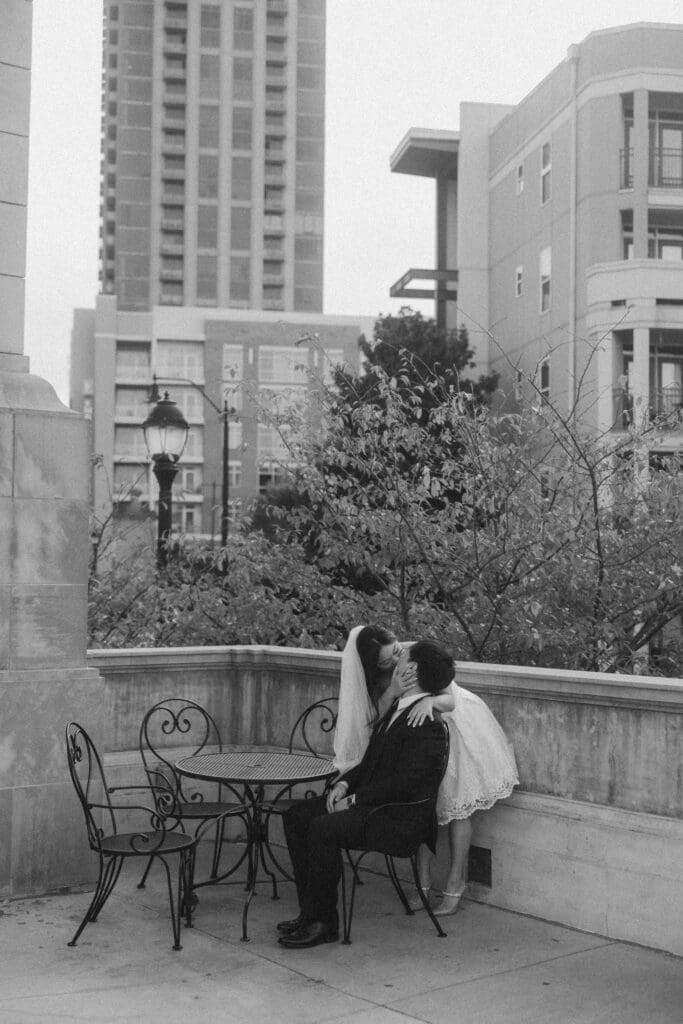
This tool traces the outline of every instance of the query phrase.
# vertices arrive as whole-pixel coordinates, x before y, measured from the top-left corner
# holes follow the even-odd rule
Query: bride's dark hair
[[[376,714],[378,710],[378,702],[383,690],[381,683],[382,673],[378,666],[379,653],[382,647],[396,642],[397,638],[393,632],[380,626],[368,625],[361,629],[356,638],[356,646],[364,672],[367,690]]]

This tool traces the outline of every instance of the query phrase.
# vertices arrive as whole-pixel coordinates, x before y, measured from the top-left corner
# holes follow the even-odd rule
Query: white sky
[[[335,0],[328,0],[325,295],[325,313],[374,316],[396,310],[402,302],[388,298],[389,286],[410,267],[434,265],[434,185],[430,180],[390,173],[388,158],[411,126],[457,130],[460,101],[516,103],[565,57],[568,47],[596,29],[640,21],[678,23],[683,21],[682,0]],[[34,0],[33,52],[25,350],[33,371],[51,382],[64,402],[68,399],[68,360],[73,307],[92,306],[97,291],[102,0]]]

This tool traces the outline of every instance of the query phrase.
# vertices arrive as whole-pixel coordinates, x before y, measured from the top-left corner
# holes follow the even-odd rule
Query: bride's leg
[[[456,893],[463,889],[467,881],[467,873],[469,850],[473,831],[471,818],[454,819],[449,822],[448,828],[450,852],[451,857],[449,871],[444,889],[450,893]]]
[[[448,828],[450,853],[451,857],[449,871],[441,898],[434,912],[438,916],[446,916],[454,913],[458,910],[467,880],[467,872],[468,856],[472,833],[471,818],[450,820]]]

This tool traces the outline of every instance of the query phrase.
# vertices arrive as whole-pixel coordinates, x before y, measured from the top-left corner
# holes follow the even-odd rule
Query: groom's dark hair
[[[421,689],[431,694],[435,694],[446,688],[454,677],[455,671],[454,659],[448,650],[436,641],[427,639],[415,642],[409,649],[409,660],[416,664],[418,683]]]

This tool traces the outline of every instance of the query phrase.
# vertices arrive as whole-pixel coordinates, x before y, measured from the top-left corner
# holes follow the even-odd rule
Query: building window
[[[244,347],[240,345],[223,344],[223,381],[234,383],[242,381],[244,374]]]
[[[253,9],[250,7],[235,7],[233,18],[234,40],[234,48],[237,50],[253,50]]]
[[[179,473],[179,480],[175,485],[176,491],[192,494],[197,494],[201,492],[203,483],[202,476],[202,468],[198,466],[188,468],[182,468]]]
[[[541,156],[541,205],[547,203],[551,198],[551,175],[552,171],[551,152],[551,143],[546,143],[542,145]]]
[[[198,219],[197,242],[199,249],[208,249],[215,250],[217,247],[217,207],[212,204],[199,204],[198,209]]]
[[[252,171],[252,163],[250,158],[244,157],[232,157],[232,172],[231,195],[233,199],[242,200],[250,200],[252,183],[251,181]]]
[[[550,356],[543,358],[539,364],[538,381],[538,388],[539,394],[544,402],[550,402]]]
[[[249,301],[250,295],[250,261],[249,257],[232,257],[230,265],[230,301],[242,304]]]
[[[184,378],[200,383],[204,380],[203,344],[191,342],[173,341],[159,341],[157,345],[156,362],[156,372],[158,376],[172,378]]]
[[[522,195],[524,188],[524,169],[523,164],[517,165],[516,180],[516,195]]]
[[[546,247],[541,251],[539,259],[540,281],[540,313],[550,310],[551,300],[551,247]]]
[[[523,287],[523,267],[519,265],[516,269],[516,274],[515,293],[518,298],[522,295]]]
[[[242,478],[242,466],[241,462],[229,461],[228,467],[229,483],[229,487],[237,487],[241,486]]]
[[[206,98],[218,99],[219,95],[220,55],[208,54],[200,54],[200,97]]]
[[[200,43],[201,47],[212,48],[218,49],[220,46],[220,7],[216,6],[202,5],[201,10],[201,36]]]
[[[199,144],[200,148],[217,149],[219,144],[219,109],[218,105],[212,104],[201,104],[199,114]]]
[[[252,111],[251,107],[234,107],[233,112],[232,135],[232,143],[233,149],[246,150],[251,150],[252,146]]]
[[[249,250],[251,242],[251,209],[248,207],[232,207],[231,214],[231,227],[230,242],[232,250]]]
[[[235,99],[242,100],[251,100],[253,95],[252,70],[252,60],[244,58],[234,58],[233,63],[233,95]]]
[[[274,346],[261,345],[258,354],[258,373],[260,382],[274,382],[286,384],[301,384],[305,378],[306,368],[302,365],[304,356],[299,348],[294,347]]]
[[[214,154],[204,153],[200,153],[198,165],[198,196],[205,198],[217,198],[218,190],[218,156]]]
[[[198,254],[197,259],[197,302],[200,304],[215,304],[217,296],[217,261],[215,255],[202,254]]]

